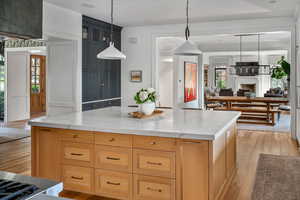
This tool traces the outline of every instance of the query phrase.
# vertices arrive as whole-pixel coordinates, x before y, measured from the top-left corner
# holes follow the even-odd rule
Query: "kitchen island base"
[[[32,126],[32,175],[57,181],[63,181],[65,190],[74,191],[123,200],[221,200],[227,189],[236,171],[236,122],[220,134],[213,140],[200,140],[136,135],[74,130]]]

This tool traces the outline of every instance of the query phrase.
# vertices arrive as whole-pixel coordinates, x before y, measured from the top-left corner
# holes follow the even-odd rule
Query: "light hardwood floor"
[[[256,132],[250,131],[239,131],[238,138],[238,158],[238,168],[237,175],[225,196],[224,200],[250,200],[252,186],[255,176],[255,172],[258,158],[260,153],[274,154],[279,155],[291,155],[300,156],[298,151],[296,142],[292,140],[289,134],[284,133],[280,133],[257,131]],[[30,175],[30,138],[26,138],[24,139],[0,145],[0,170],[8,171],[21,174]],[[72,192],[63,191],[61,196],[79,200],[108,200],[103,198]]]

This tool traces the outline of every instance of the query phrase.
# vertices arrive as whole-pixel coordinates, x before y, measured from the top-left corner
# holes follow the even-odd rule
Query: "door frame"
[[[221,34],[227,34],[269,32],[276,32],[285,31],[291,33],[290,42],[290,46],[289,51],[291,66],[291,85],[290,89],[291,119],[291,135],[293,139],[297,140],[296,125],[297,121],[296,104],[296,48],[296,25],[294,19],[285,20],[263,19],[258,22],[254,20],[248,20],[236,21],[239,23],[234,23],[235,21],[226,22],[220,22],[210,23],[208,28],[203,28],[209,24],[205,24],[197,23],[193,24],[194,30],[193,35],[208,35],[212,34],[216,35]],[[158,77],[159,61],[159,56],[158,39],[161,37],[182,37],[182,32],[179,26],[174,25],[169,29],[163,29],[159,30],[154,28],[158,26],[153,27],[154,31],[150,31],[149,34],[151,38],[151,71],[151,87],[158,89],[159,87]],[[126,84],[122,80],[122,92],[124,92],[124,87]],[[125,73],[126,65],[122,64],[123,73]],[[219,24],[215,26],[210,26],[213,24]],[[249,22],[247,23],[241,23],[242,22]],[[123,101],[122,103],[127,104]],[[266,27],[266,22],[268,24]]]

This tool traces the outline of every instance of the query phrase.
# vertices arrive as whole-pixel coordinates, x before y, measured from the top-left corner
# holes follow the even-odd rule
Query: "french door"
[[[30,58],[30,65],[31,73],[30,71],[31,77],[30,75],[31,79],[30,84],[31,84],[30,91],[30,109],[31,115],[38,114],[46,112],[46,95],[45,91],[46,83],[46,78],[45,63],[46,65],[45,59],[46,61],[45,56],[35,55],[31,55]]]

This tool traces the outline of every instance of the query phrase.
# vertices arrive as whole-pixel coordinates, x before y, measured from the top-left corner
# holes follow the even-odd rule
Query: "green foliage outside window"
[[[223,89],[226,88],[226,84],[225,80],[218,80],[217,84],[217,88]]]
[[[274,69],[273,70],[272,74],[272,78],[277,79],[281,79],[287,76],[288,78],[290,74],[290,65],[285,59],[283,55],[281,59],[281,60],[278,61],[278,66]]]

